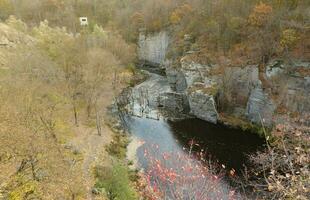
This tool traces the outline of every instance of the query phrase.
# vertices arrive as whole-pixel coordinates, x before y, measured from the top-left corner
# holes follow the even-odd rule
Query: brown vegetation
[[[0,20],[6,24],[0,22],[0,199],[88,199],[90,186],[93,180],[82,180],[91,179],[89,170],[94,159],[91,154],[99,155],[99,150],[109,139],[107,127],[103,124],[104,110],[118,91],[117,84],[128,81],[123,72],[125,67],[129,67],[134,73],[135,47],[127,42],[136,42],[140,29],[150,32],[155,32],[167,29],[173,37],[169,55],[176,60],[187,51],[192,51],[191,58],[200,63],[209,64],[217,63],[221,66],[213,71],[214,75],[221,75],[222,107],[224,111],[238,96],[234,90],[232,76],[233,66],[242,67],[249,64],[259,64],[260,78],[266,88],[271,84],[265,78],[265,66],[273,57],[281,58],[287,63],[296,58],[303,60],[310,60],[309,21],[310,0],[134,0],[0,0]],[[247,182],[266,199],[305,199],[309,194],[309,125],[300,121],[299,113],[295,112],[291,116],[299,116],[293,122],[289,119],[276,127],[274,133],[276,140],[272,145],[268,142],[268,150],[252,158],[258,169],[246,173]],[[245,128],[252,127],[240,118],[230,118],[223,115],[226,120]],[[90,22],[88,27],[80,27],[78,18],[82,16],[87,16]],[[299,68],[295,73],[301,76],[310,76],[309,68]],[[184,35],[190,36],[190,47],[185,49]],[[77,144],[82,143],[80,150],[67,145],[71,142]],[[281,104],[277,114],[284,114],[287,108]],[[208,93],[218,93],[218,88],[205,88]],[[97,134],[88,137],[85,131],[90,129]],[[128,175],[124,167],[117,165],[122,174]],[[286,100],[283,94],[277,96],[283,104]],[[96,141],[100,135],[107,141],[103,142]],[[87,145],[94,145],[98,150],[88,149]],[[244,105],[246,98],[240,97],[239,101]],[[284,92],[282,85],[276,93]],[[99,188],[106,187],[104,181]],[[123,181],[112,177],[118,183]],[[307,101],[296,97],[298,101]]]
[[[126,64],[129,64],[134,56],[129,45],[125,44],[121,38],[115,39],[105,36],[103,32],[92,32],[74,36],[64,29],[50,27],[47,21],[42,22],[34,28],[30,28],[21,21],[11,17],[6,25],[1,23],[1,36],[4,41],[10,41],[7,45],[0,47],[0,54],[8,52],[1,67],[0,86],[0,143],[1,147],[0,158],[0,199],[87,199],[91,193],[92,181],[91,168],[109,142],[112,134],[103,122],[104,108],[109,105],[119,90],[120,83],[126,85],[126,76],[122,76]],[[127,56],[118,58],[120,52],[116,51],[120,46]],[[87,43],[96,34],[96,43],[92,44]],[[23,27],[23,34],[19,28]],[[109,46],[98,45],[103,43]],[[93,149],[88,149],[88,144]]]
[[[283,122],[278,124],[272,133],[274,138],[267,137],[266,140],[268,147],[266,151],[260,152],[256,155],[251,156],[251,159],[257,168],[245,172],[245,177],[248,185],[252,186],[255,192],[259,194],[262,199],[293,199],[306,200],[309,196],[309,182],[310,178],[309,165],[309,136],[310,130],[308,124],[309,116],[294,118],[284,116],[283,118],[278,118],[283,120]]]

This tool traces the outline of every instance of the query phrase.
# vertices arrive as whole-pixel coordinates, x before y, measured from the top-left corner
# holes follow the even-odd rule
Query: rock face
[[[204,92],[201,90],[195,90],[188,94],[190,108],[191,110],[191,114],[195,115],[198,118],[209,122],[216,123],[217,123],[218,117],[217,109],[216,108],[216,104],[213,96]]]
[[[166,75],[172,89],[177,92],[182,94],[187,100],[189,103],[189,108],[184,110],[189,110],[191,114],[203,120],[213,123],[217,123],[218,119],[218,114],[216,108],[215,97],[209,91],[204,89],[214,86],[215,82],[211,76],[207,76],[210,70],[210,66],[202,65],[182,58],[180,68],[173,68],[168,66],[166,70]]]
[[[184,74],[180,71],[174,68],[169,67],[169,68],[166,69],[166,72],[167,78],[172,89],[173,90],[177,92],[184,92],[187,88],[187,83]]]
[[[151,35],[146,35],[146,33],[142,31],[139,36],[138,47],[138,56],[141,61],[145,61],[152,64],[157,65],[159,65],[163,63],[165,59],[167,50],[169,43],[169,37],[166,31],[165,31]]]
[[[204,65],[199,64],[192,61],[189,61],[184,58],[182,59],[181,60],[181,66],[180,70],[184,77],[186,81],[187,87],[191,87],[193,84],[198,83],[203,83],[207,85],[210,85],[212,81],[210,76],[208,76],[210,68],[210,66]]]
[[[310,77],[290,77],[286,79],[287,83],[286,95],[284,96],[283,103],[285,107],[294,112],[303,113],[309,113],[310,111]]]
[[[257,65],[251,65],[243,67],[235,67],[225,69],[225,77],[234,81],[229,83],[229,87],[233,88],[232,94],[233,96],[230,107],[233,107],[229,114],[234,116],[248,119],[251,122],[260,125],[262,119],[265,126],[272,126],[273,122],[273,117],[277,107],[281,102],[274,102],[270,95],[276,95],[271,91],[280,86],[286,88],[287,92],[280,88],[280,90],[285,107],[292,111],[305,112],[309,112],[310,108],[309,96],[310,92],[310,77],[302,77],[295,75],[289,75],[282,71],[279,73],[272,73],[267,76],[273,88],[269,89],[264,89],[259,78],[259,71]],[[203,120],[213,123],[217,123],[219,116],[215,99],[221,90],[223,78],[224,74],[218,75],[212,75],[211,71],[213,67],[216,69],[216,65],[212,66],[204,65],[183,59],[178,67],[166,66],[166,86],[160,88],[161,93],[158,96],[157,106],[162,107],[168,110],[177,111],[185,113],[187,112]],[[279,78],[278,76],[282,77],[284,82],[276,82]],[[303,69],[307,69],[307,65],[302,65]],[[167,85],[169,85],[170,90],[166,90]],[[270,66],[274,66],[271,62]]]
[[[173,91],[185,94],[189,103],[190,113],[200,119],[213,123],[217,123],[219,116],[215,99],[217,94],[212,92],[213,88],[219,88],[221,90],[222,81],[226,79],[235,80],[228,84],[233,90],[234,98],[232,103],[234,108],[230,114],[239,117],[245,117],[250,121],[257,124],[261,124],[260,116],[265,121],[265,125],[272,126],[272,119],[276,106],[262,88],[259,78],[259,73],[258,66],[254,65],[242,67],[226,68],[225,71],[225,75],[211,75],[210,70],[219,66],[210,66],[197,63],[187,60],[185,56],[181,61],[181,65],[177,68],[167,67],[166,72],[167,78]]]
[[[267,78],[270,78],[275,77],[279,75],[284,72],[284,66],[280,61],[274,60],[275,61],[271,61],[266,67],[266,74]]]
[[[272,124],[272,118],[275,108],[275,106],[267,94],[265,94],[260,83],[252,90],[252,91],[249,98],[247,106],[246,114],[249,120],[254,123],[259,124],[264,123],[264,125],[271,126]]]
[[[209,92],[210,91],[205,89],[212,87],[216,84],[214,77],[210,76],[209,73],[211,66],[204,65],[183,59],[182,58],[181,63],[180,73],[183,75],[176,76],[185,79],[185,81],[183,80],[176,81],[176,88],[182,88],[184,81],[187,87],[186,92],[188,98],[190,109],[190,113],[200,119],[216,124],[218,120],[218,114],[215,101],[215,96]]]
[[[288,111],[293,112],[297,112],[301,114],[310,112],[310,86],[309,82],[310,78],[310,62],[298,61],[294,60],[289,64],[284,64],[281,62],[276,60],[271,62],[267,67],[266,74],[268,79],[272,84],[272,88],[278,90],[280,95],[278,99],[279,99],[277,103]]]
[[[134,115],[139,116],[145,116],[157,119],[159,115],[158,110],[163,109],[175,113],[184,113],[184,114],[188,113],[189,109],[188,101],[185,94],[175,92],[171,89],[166,77],[161,76],[156,74],[150,74],[150,78],[148,80],[133,88],[129,96],[130,100],[129,109]]]
[[[219,65],[215,64],[204,65],[196,62],[193,58],[186,47],[185,49],[186,55],[181,59],[179,64],[173,66],[171,62],[165,59],[165,57],[169,42],[169,38],[166,32],[161,32],[153,35],[140,34],[139,43],[139,59],[165,67],[166,77],[166,86],[159,88],[160,94],[152,92],[156,97],[157,101],[156,106],[181,112],[188,112],[200,119],[213,123],[217,123],[219,116],[215,99],[228,99],[228,108],[223,108],[222,113],[226,109],[229,115],[246,119],[251,122],[260,125],[262,119],[265,125],[272,126],[274,114],[279,105],[282,105],[290,111],[295,112],[310,112],[310,67],[309,62],[299,62],[288,65],[279,60],[274,60],[267,64],[265,74],[263,74],[266,79],[262,85],[260,78],[259,65],[237,66],[223,68]],[[226,65],[229,66],[230,61],[228,59]],[[276,97],[276,102],[270,97]],[[224,93],[230,97],[225,97]],[[166,87],[170,88],[168,91]]]
[[[159,107],[161,107],[169,111],[181,113],[188,113],[190,109],[189,103],[187,97],[184,93],[169,92],[165,92],[159,96]]]

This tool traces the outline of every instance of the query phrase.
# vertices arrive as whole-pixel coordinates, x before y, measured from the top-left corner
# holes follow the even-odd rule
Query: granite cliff
[[[310,104],[309,100],[310,88],[310,63],[297,60],[285,63],[281,60],[274,59],[267,64],[263,72],[259,65],[250,65],[229,67],[223,68],[219,63],[202,64],[191,57],[191,52],[186,52],[182,58],[176,64],[169,60],[165,56],[170,46],[168,32],[162,32],[151,35],[141,34],[139,41],[139,59],[147,63],[152,67],[160,67],[165,69],[166,76],[160,78],[170,85],[169,91],[162,92],[162,95],[159,95],[162,103],[157,104],[167,110],[176,110],[180,112],[186,112],[198,118],[213,123],[224,120],[221,117],[222,114],[242,119],[254,124],[261,125],[262,121],[266,126],[272,126],[274,121],[273,116],[279,112],[301,113],[310,111]],[[154,91],[149,94],[155,94]]]

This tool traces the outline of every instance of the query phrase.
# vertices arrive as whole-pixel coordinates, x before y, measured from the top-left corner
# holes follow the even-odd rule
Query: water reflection
[[[247,160],[247,154],[251,153],[262,147],[263,140],[253,134],[244,132],[239,130],[230,129],[219,125],[214,125],[198,119],[188,119],[175,122],[163,120],[155,120],[130,116],[126,116],[125,120],[129,130],[133,135],[141,141],[143,141],[143,145],[137,150],[137,155],[139,166],[145,170],[149,177],[152,185],[156,188],[159,184],[162,190],[167,198],[176,199],[174,195],[180,192],[184,195],[182,199],[202,199],[197,197],[193,198],[193,195],[205,195],[204,198],[213,199],[231,199],[232,191],[235,199],[241,199],[240,194],[234,192],[225,178],[221,179],[214,175],[214,171],[210,172],[210,165],[206,167],[205,163],[201,162],[201,157],[194,157],[195,151],[200,152],[207,153],[204,158],[211,158],[213,162],[212,167],[216,166],[221,169],[223,165],[228,172],[231,169],[240,170]],[[192,138],[195,142],[189,145]],[[214,165],[214,161],[218,161],[218,165]],[[196,193],[201,190],[205,192],[202,193]],[[193,151],[189,154],[189,148]],[[171,174],[176,176],[171,178]],[[217,172],[221,170],[216,169]],[[226,174],[220,174],[225,176]]]

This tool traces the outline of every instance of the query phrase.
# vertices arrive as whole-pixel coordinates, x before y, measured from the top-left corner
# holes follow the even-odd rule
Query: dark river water
[[[248,155],[257,151],[258,149],[263,148],[264,140],[252,133],[246,132],[239,130],[228,128],[222,125],[216,125],[197,119],[192,118],[174,121],[165,120],[158,108],[157,100],[163,92],[172,92],[169,83],[165,77],[151,73],[148,80],[136,86],[130,91],[129,95],[124,95],[124,104],[128,113],[122,118],[125,125],[133,137],[133,141],[130,146],[128,151],[136,155],[137,165],[144,170],[149,183],[154,190],[160,192],[164,200],[215,200],[219,199],[224,200],[242,199],[242,195],[232,185],[229,177],[234,176],[238,176],[245,165],[248,165]],[[131,150],[134,145],[138,146],[138,149]]]
[[[158,120],[128,116],[126,119],[126,123],[131,133],[144,144],[138,148],[137,153],[138,163],[140,167],[147,171],[154,170],[154,160],[163,160],[163,155],[168,154],[172,155],[169,162],[164,162],[165,167],[171,169],[177,169],[187,164],[190,153],[203,151],[206,154],[202,155],[215,166],[223,171],[223,178],[218,187],[221,187],[221,193],[227,193],[227,195],[220,196],[216,194],[207,198],[214,199],[242,199],[239,194],[232,198],[228,195],[231,190],[230,182],[227,181],[228,173],[231,169],[235,170],[236,177],[245,164],[247,166],[247,155],[256,151],[262,147],[264,142],[261,138],[254,134],[235,129],[231,129],[221,125],[216,125],[197,119],[188,119],[177,121]],[[198,158],[194,157],[190,157],[191,163],[200,162],[201,157]],[[146,155],[146,152],[151,152],[151,156]],[[166,199],[179,199],[171,197]],[[157,176],[155,173],[150,176]],[[189,197],[183,199],[192,199]],[[200,184],[201,180],[196,183]],[[194,199],[201,199],[199,198],[191,198]],[[204,166],[202,164],[200,168]],[[214,170],[218,171],[219,169]]]
[[[144,142],[144,147],[151,148],[150,144],[159,145],[159,152],[183,152],[187,153],[190,145],[189,141],[194,140],[196,144],[194,150],[199,150],[203,149],[207,153],[207,157],[221,164],[223,164],[229,169],[241,170],[245,164],[247,166],[248,155],[255,152],[263,147],[264,143],[263,139],[252,133],[236,129],[232,129],[221,125],[212,124],[199,119],[187,119],[176,121],[158,120],[128,116],[126,119],[126,124],[132,134]],[[138,150],[138,157],[142,167],[146,166],[146,161],[142,151],[143,147]]]

